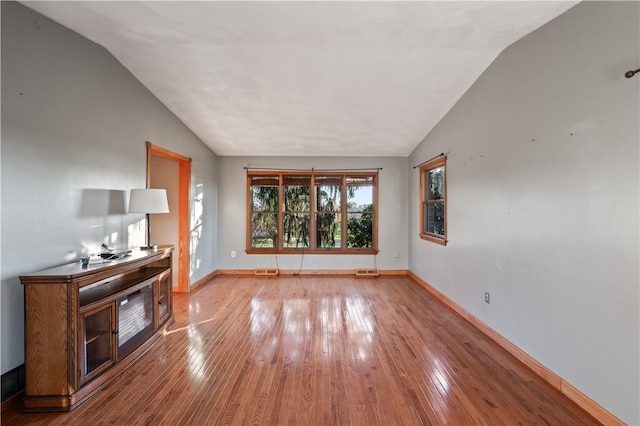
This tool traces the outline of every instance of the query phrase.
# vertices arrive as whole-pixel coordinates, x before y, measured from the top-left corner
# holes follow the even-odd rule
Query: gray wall
[[[640,66],[639,2],[584,2],[506,49],[410,156],[411,166],[442,152],[449,153],[447,165],[448,225],[449,246],[444,247],[419,239],[419,176],[411,169],[409,269],[614,414],[630,424],[639,424],[640,335],[639,290],[639,100],[640,76],[624,79],[623,72]],[[491,304],[484,303],[484,291],[491,292]]]
[[[125,214],[129,188],[145,186],[145,140],[193,158],[191,282],[216,269],[246,269],[275,266],[274,255],[245,255],[246,194],[244,166],[280,168],[347,168],[380,167],[379,269],[409,269],[629,424],[639,424],[640,331],[639,256],[639,75],[627,81],[621,74],[640,65],[638,2],[585,2],[507,49],[408,158],[282,158],[216,157],[104,49],[17,4],[2,1],[2,60],[1,339],[2,373],[23,363],[23,301],[18,275],[72,260],[84,249],[105,241],[125,247],[142,244],[145,235],[136,226],[141,216]],[[418,174],[411,166],[442,152],[448,153],[449,245],[444,247],[418,239],[419,207]],[[373,256],[305,256],[303,269],[344,269],[373,266]],[[301,256],[283,254],[277,258],[282,269],[298,269]],[[483,303],[483,291],[491,291],[491,305]]]
[[[201,224],[193,224],[200,243],[192,251],[192,282],[216,269],[215,258],[217,194],[216,156],[103,48],[14,2],[2,2],[2,140],[1,151],[2,195],[1,244],[1,367],[3,373],[23,363],[23,290],[18,278],[20,274],[71,261],[88,249],[98,247],[103,240],[120,247],[135,247],[144,243],[144,232],[136,224],[145,216],[126,214],[129,189],[146,186],[146,141],[193,158],[192,173],[191,203],[204,210]]]
[[[220,185],[220,197],[219,220],[221,224],[218,241],[219,267],[223,269],[250,269],[264,267],[298,270],[302,259],[302,269],[339,269],[372,268],[376,266],[381,269],[399,269],[406,270],[408,266],[407,245],[408,217],[406,209],[408,193],[407,174],[407,158],[361,157],[219,157]],[[379,172],[379,185],[378,189],[379,205],[379,235],[378,242],[380,251],[376,258],[372,255],[316,255],[304,254],[304,259],[299,255],[277,255],[277,266],[275,255],[245,254],[246,244],[245,232],[246,224],[246,166],[261,168],[286,169],[338,169],[383,168]],[[231,259],[230,252],[236,250],[237,256]],[[401,255],[397,258],[393,256],[397,251]]]

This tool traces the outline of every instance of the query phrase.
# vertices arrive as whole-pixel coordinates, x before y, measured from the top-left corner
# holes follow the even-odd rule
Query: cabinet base
[[[143,343],[127,355],[116,364],[100,376],[87,383],[75,392],[69,395],[35,396],[28,395],[25,390],[22,409],[23,412],[50,412],[71,411],[91,396],[103,388],[139,359],[153,346],[157,343],[174,321],[173,315],[171,315],[166,322]]]
[[[72,409],[71,400],[71,396],[49,396],[51,397],[35,396],[32,397],[24,395],[23,400],[22,412],[40,412],[63,411],[69,411]]]

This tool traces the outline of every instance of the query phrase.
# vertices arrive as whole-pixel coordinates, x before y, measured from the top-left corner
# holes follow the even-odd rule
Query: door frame
[[[151,171],[151,157],[155,155],[160,157],[179,162],[179,168],[178,225],[178,245],[177,249],[178,265],[178,283],[177,287],[173,287],[173,291],[178,292],[189,292],[189,261],[190,249],[189,226],[189,199],[191,172],[191,165],[192,159],[155,145],[148,141],[146,142],[147,150],[147,187],[150,187]]]

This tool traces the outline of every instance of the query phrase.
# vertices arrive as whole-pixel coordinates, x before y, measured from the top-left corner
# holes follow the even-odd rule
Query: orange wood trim
[[[149,142],[147,142],[147,146],[146,165],[146,188],[149,188],[151,184],[151,166],[152,148],[153,144],[152,146]]]
[[[342,248],[346,248],[348,243],[348,238],[347,227],[348,222],[347,201],[348,196],[347,189],[347,177],[346,175],[342,177],[341,194],[341,203],[340,208],[341,214],[341,235],[347,237],[341,242]],[[377,205],[373,204],[376,206],[375,210],[377,210]],[[375,224],[375,217],[373,217],[374,222]],[[346,214],[342,215],[342,213],[343,212]]]
[[[246,270],[236,269],[238,270],[217,270],[216,272],[216,276],[246,276],[251,275],[249,276],[254,276],[254,269],[250,269]]]
[[[338,275],[339,276],[350,275],[355,276],[355,270],[349,269],[351,270],[280,270],[280,275],[285,276],[334,276]]]
[[[280,276],[355,276],[355,269],[350,269],[314,270],[284,270],[280,269],[279,272]],[[199,286],[207,284],[210,280],[214,279],[218,276],[255,276],[255,269],[227,269],[225,270],[217,270],[211,273],[204,278],[198,281]],[[407,276],[410,272],[406,270],[378,270],[380,276]]]
[[[251,226],[252,202],[251,181],[251,177],[248,171],[247,173],[246,178],[246,201],[245,205],[246,207],[246,221],[245,234],[246,244],[245,246],[247,250],[251,249],[251,233],[252,235]]]
[[[220,271],[216,270],[213,271],[202,278],[194,282],[190,285],[190,292],[193,292],[201,287],[203,287],[215,278],[216,276],[221,275]]]
[[[277,239],[279,240],[273,242],[276,250],[282,248],[284,244],[283,242],[284,238],[283,212],[284,206],[283,178],[280,174],[278,181],[278,193],[277,216]],[[249,227],[248,230],[252,230]]]
[[[150,184],[150,164],[152,155],[158,156],[179,162],[179,170],[178,227],[177,262],[178,264],[178,284],[174,291],[179,292],[189,292],[189,257],[190,253],[189,222],[189,212],[191,169],[191,158],[182,155],[160,147],[153,144],[147,140],[147,188]]]
[[[310,255],[374,255],[380,252],[376,250],[366,249],[319,249],[321,248],[315,249],[308,248],[302,249],[294,249],[278,250],[270,248],[271,249],[254,249],[244,250],[248,254],[271,254],[294,255],[303,255],[301,254]]]
[[[602,423],[608,425],[625,425],[625,423],[566,381],[504,337],[423,280],[409,270],[408,276],[431,294],[442,303],[466,320],[499,345],[543,379],[586,411]]]
[[[446,246],[447,242],[445,239],[432,236],[428,234],[419,234],[419,237],[424,240],[428,241],[445,246]]]
[[[447,227],[448,223],[447,210],[447,183],[448,185],[447,171],[446,162],[447,158],[445,155],[442,159],[442,164],[444,168],[444,207],[443,205],[444,213],[444,236],[443,245],[446,246],[448,239]]]
[[[311,175],[326,176],[351,176],[355,177],[360,176],[370,176],[379,174],[373,169],[370,171],[350,171],[346,169],[342,171],[334,171],[312,170],[303,171],[271,170],[247,170],[247,176],[279,176],[283,175],[290,176],[307,176]]]
[[[562,380],[561,387],[561,392],[567,396],[579,406],[605,425],[627,425],[624,422],[611,413],[566,381]]]
[[[309,230],[309,249],[316,248],[316,225],[317,209],[316,202],[317,198],[316,191],[317,189],[315,181],[316,175],[311,173],[310,188],[310,202],[309,207],[310,211]]]
[[[419,169],[420,199],[420,233],[419,235],[421,239],[445,246],[447,245],[447,177],[446,156],[441,156],[423,165]],[[444,166],[444,238],[440,238],[424,233],[425,201],[425,171],[442,166]]]
[[[190,220],[189,222],[191,166],[191,158],[187,161],[180,161],[179,168],[179,221],[178,238],[179,242],[178,247],[178,261],[179,267],[177,292],[189,292],[189,270],[190,242],[189,233]]]
[[[148,141],[147,140],[146,144],[148,151],[153,152],[153,155],[161,156],[162,157],[177,161],[191,162],[191,158],[182,155],[171,151],[167,149],[160,147]]]
[[[316,212],[314,205],[316,197],[316,192],[315,176],[329,176],[352,177],[365,176],[374,178],[373,193],[373,221],[375,225],[373,231],[372,249],[346,249],[346,239],[340,249],[330,249],[316,248],[316,232],[311,232],[309,236],[309,248],[305,249],[303,253],[324,254],[377,254],[379,225],[378,218],[379,207],[378,198],[379,172],[346,171],[335,172],[313,171],[281,171],[273,170],[267,171],[247,170],[246,192],[247,196],[246,204],[247,218],[245,234],[246,238],[246,254],[301,254],[303,250],[291,250],[282,248],[283,222],[284,211],[282,202],[279,203],[277,212],[278,220],[278,236],[279,240],[272,249],[253,249],[251,245],[251,211],[252,207],[251,176],[279,176],[278,188],[279,200],[282,200],[283,188],[283,176],[310,176],[310,197],[310,230],[315,230]],[[341,213],[344,213],[341,226],[342,236],[347,234],[347,206],[346,179],[342,179]]]
[[[408,270],[380,270],[378,271],[380,276],[407,276],[409,272]]]
[[[379,250],[378,241],[379,227],[380,229],[379,217],[378,213],[380,209],[379,198],[378,200],[379,182],[379,172],[375,174],[374,180],[373,201],[374,205],[373,220],[375,225],[373,228],[373,247],[377,254]],[[345,218],[345,222],[349,219]],[[346,233],[343,235],[347,235]]]
[[[424,203],[425,191],[424,186],[425,188],[424,177],[424,172],[422,168],[418,168],[419,178],[420,201],[419,213],[420,211],[420,227],[419,229],[421,237],[423,235],[424,225]]]

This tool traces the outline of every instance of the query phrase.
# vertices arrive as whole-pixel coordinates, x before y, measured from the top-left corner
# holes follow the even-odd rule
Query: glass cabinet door
[[[114,320],[114,314],[115,308],[113,302],[106,305],[85,313],[81,317],[82,347],[82,382],[89,380],[91,376],[98,373],[113,364],[115,358],[114,343],[114,335],[118,332],[113,328]]]
[[[171,311],[171,301],[172,303],[171,294],[171,284],[170,275],[171,274],[167,273],[162,275],[157,282],[158,288],[157,292],[158,296],[158,324],[155,326],[158,327],[163,324],[168,317]]]

